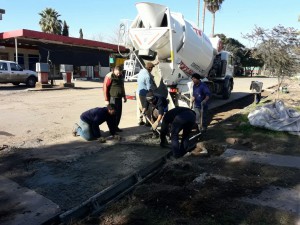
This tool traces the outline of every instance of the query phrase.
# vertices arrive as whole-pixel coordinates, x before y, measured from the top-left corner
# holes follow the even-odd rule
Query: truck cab
[[[19,85],[20,83],[24,83],[29,87],[35,87],[35,85],[38,79],[37,73],[34,71],[28,70],[24,70],[19,64],[15,63],[17,62],[0,60],[0,83],[11,83],[15,85]]]
[[[232,89],[234,84],[233,77],[234,71],[233,58],[232,53],[225,51],[221,51],[220,53],[215,56],[212,67],[209,72],[207,77],[208,78],[203,80],[208,86],[210,88],[211,92],[222,96],[223,99],[227,99],[230,97]]]

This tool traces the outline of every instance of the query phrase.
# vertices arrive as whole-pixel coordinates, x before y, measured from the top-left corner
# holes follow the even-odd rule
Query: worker
[[[192,73],[193,89],[193,94],[191,100],[191,108],[195,111],[196,115],[196,122],[200,131],[204,131],[204,133],[207,129],[208,123],[207,119],[208,107],[208,101],[211,95],[211,93],[207,85],[200,80],[201,76],[199,74],[195,73],[193,75]],[[201,120],[200,122],[201,118],[202,116],[202,122]]]
[[[153,122],[152,127],[152,128],[154,132],[157,128],[164,115],[168,110],[168,101],[165,97],[158,95],[155,94],[151,91],[147,93],[146,98],[146,103],[143,109],[142,110],[143,115],[146,116],[145,113],[149,108],[151,104],[153,110],[150,111],[152,111],[155,109],[157,109],[158,113],[156,120]]]
[[[161,138],[160,147],[167,147],[167,141],[166,136],[169,131],[169,127],[171,128],[170,132],[172,149],[173,155],[176,158],[182,157],[186,153],[188,149],[189,140],[189,136],[191,131],[195,125],[196,115],[194,111],[186,107],[177,107],[168,111],[164,116],[162,122],[160,134],[160,140]],[[182,136],[181,143],[179,143],[179,131],[183,130]]]
[[[122,131],[119,127],[120,119],[121,121],[122,111],[122,98],[124,99],[124,103],[127,101],[124,84],[124,77],[122,73],[122,68],[119,66],[115,66],[112,71],[112,72],[108,73],[105,77],[103,85],[103,89],[105,102],[106,105],[110,104],[114,104],[116,109],[116,132],[122,132]]]
[[[102,143],[106,142],[105,138],[101,136],[101,133],[99,127],[103,122],[106,122],[108,126],[111,135],[116,139],[120,139],[120,136],[116,135],[116,128],[115,123],[116,119],[115,114],[116,113],[115,106],[114,104],[109,104],[105,107],[99,108],[99,107],[91,109],[86,111],[81,114],[80,119],[79,126],[76,122],[75,124],[72,131],[73,136],[80,136],[86,140],[88,141],[96,139],[98,139],[98,141]]]
[[[137,80],[138,86],[137,94],[139,95],[139,103],[140,115],[139,120],[140,118],[139,125],[141,125],[145,124],[143,120],[144,115],[143,117],[142,109],[145,108],[146,104],[146,96],[148,92],[152,90],[154,84],[153,80],[153,76],[151,73],[151,72],[155,65],[153,63],[149,62],[147,62],[144,69],[143,69],[139,71]]]

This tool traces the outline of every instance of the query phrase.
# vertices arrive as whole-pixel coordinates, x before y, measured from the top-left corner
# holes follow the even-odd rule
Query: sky
[[[79,31],[82,27],[84,39],[100,40],[108,43],[118,30],[119,25],[122,20],[133,20],[137,14],[135,3],[141,1],[127,0],[34,0],[0,0],[0,8],[5,10],[6,12],[0,21],[0,32],[22,29],[41,31],[39,24],[40,17],[39,13],[48,7],[56,10],[62,16],[58,17],[63,21],[66,21],[69,27],[69,36],[74,37],[79,37]],[[220,10],[216,14],[215,33],[222,33],[231,38],[236,39],[246,46],[251,48],[251,44],[241,36],[253,31],[256,25],[266,29],[271,29],[279,24],[288,27],[293,27],[300,31],[300,22],[297,21],[300,14],[300,0],[224,0]],[[152,2],[168,6],[171,11],[182,13],[187,20],[192,21],[197,25],[198,0],[187,0],[183,1],[179,0],[152,0]],[[204,32],[210,37],[212,24],[212,15],[207,10],[206,15]],[[200,1],[200,28],[202,23],[202,13],[203,1]]]

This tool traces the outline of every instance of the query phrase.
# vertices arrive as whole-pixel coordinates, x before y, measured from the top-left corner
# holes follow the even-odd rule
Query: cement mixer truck
[[[182,14],[171,12],[169,8],[159,4],[143,2],[136,4],[138,14],[128,29],[131,51],[135,58],[141,65],[145,65],[146,62],[150,61],[158,65],[152,70],[157,88],[155,91],[173,100],[171,106],[189,106],[192,87],[191,75],[196,72],[202,76],[202,81],[206,83],[210,89],[212,93],[219,95],[225,99],[229,99],[233,86],[233,61],[232,54],[222,50],[222,44],[220,38],[209,38],[195,25],[191,22],[187,21]]]

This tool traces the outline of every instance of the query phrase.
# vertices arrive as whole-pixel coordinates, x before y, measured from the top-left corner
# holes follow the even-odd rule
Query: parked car
[[[20,83],[24,83],[29,87],[35,87],[35,85],[38,79],[38,74],[34,71],[29,70],[25,70],[19,65],[15,62],[11,61],[0,60],[0,83],[11,83],[14,85],[19,85]]]

